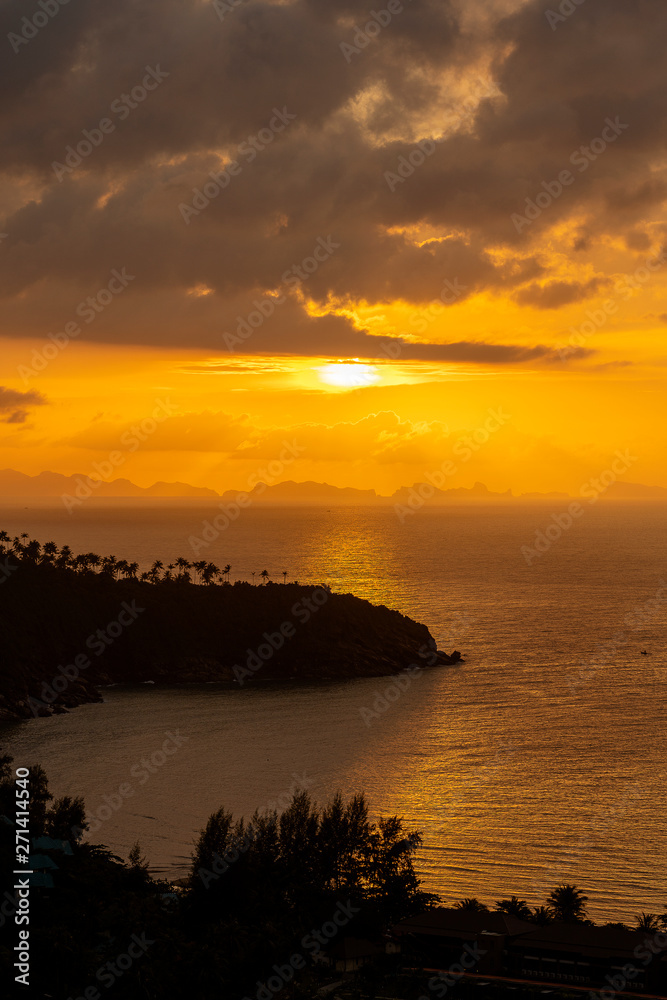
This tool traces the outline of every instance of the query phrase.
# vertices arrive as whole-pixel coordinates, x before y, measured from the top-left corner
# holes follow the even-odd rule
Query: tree
[[[511,915],[524,920],[530,920],[532,916],[532,911],[526,900],[520,899],[514,895],[507,899],[500,900],[496,902],[496,911]]]
[[[284,584],[286,584],[287,571],[282,571],[282,573],[284,580]]]
[[[553,922],[553,912],[548,906],[539,906],[532,909],[531,921],[539,926],[543,926]]]
[[[635,928],[638,930],[653,933],[660,931],[661,927],[661,920],[660,916],[650,913],[643,912],[635,916]]]
[[[567,923],[579,922],[586,919],[586,905],[588,898],[580,888],[572,884],[561,884],[551,891],[548,897],[547,902],[556,920]]]
[[[431,905],[435,897],[421,891],[413,866],[413,855],[421,843],[420,833],[405,830],[400,817],[387,817],[371,823],[365,796],[357,795],[346,803],[340,794],[320,810],[305,791],[298,791],[280,816],[276,811],[253,815],[247,824],[243,819],[236,821],[223,807],[210,817],[195,846],[190,877],[195,912],[206,912],[209,918],[234,919],[254,926],[258,920],[270,927],[292,927],[295,936],[327,919],[340,900],[350,900],[363,909],[364,917],[378,929]]]
[[[265,585],[267,584],[270,578],[268,571],[265,569],[260,573],[260,577],[264,580]]]
[[[454,908],[457,909],[468,912],[481,913],[489,912],[489,907],[476,898],[467,897],[454,903]]]
[[[65,796],[56,800],[46,813],[45,829],[48,836],[65,841],[72,840],[78,843],[89,826],[85,818],[85,805],[82,797]]]

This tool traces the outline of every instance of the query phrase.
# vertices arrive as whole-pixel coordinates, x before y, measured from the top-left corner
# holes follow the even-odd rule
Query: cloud
[[[597,277],[586,282],[572,281],[553,281],[543,284],[533,283],[519,290],[514,297],[518,304],[532,306],[539,309],[557,309],[570,304],[584,300],[596,294],[603,288],[609,285],[609,280]]]
[[[28,418],[30,408],[47,404],[47,400],[41,393],[30,390],[24,392],[0,386],[0,421],[9,424],[24,424]]]
[[[0,168],[14,193],[17,175],[25,179],[14,208],[7,208],[0,289],[6,333],[28,336],[70,320],[79,300],[106,286],[111,268],[126,266],[137,278],[120,299],[85,333],[94,341],[212,347],[218,312],[217,335],[270,289],[284,291],[283,274],[311,255],[318,237],[332,237],[341,247],[304,282],[303,291],[323,315],[310,317],[298,295],[254,341],[308,353],[346,353],[358,334],[336,310],[340,305],[401,300],[419,305],[437,299],[445,279],[461,282],[459,303],[481,293],[513,296],[517,304],[551,310],[596,293],[594,281],[545,280],[541,251],[548,233],[576,225],[578,254],[590,254],[608,236],[633,250],[647,250],[647,223],[667,195],[664,130],[655,126],[667,116],[662,54],[667,44],[667,10],[662,0],[588,0],[553,32],[541,1],[460,4],[447,0],[415,0],[348,62],[340,49],[371,16],[362,0],[248,0],[219,19],[212,4],[194,0],[88,2],[65,5],[14,57],[2,61]],[[186,226],[180,211],[231,158],[242,169]],[[511,220],[567,168],[575,179],[519,234]],[[106,117],[114,126],[61,182],[52,169]],[[570,157],[600,136],[607,118],[629,125],[581,170]],[[0,8],[0,35],[18,31],[26,9],[20,0],[9,0]],[[133,100],[149,65],[169,74],[157,89]],[[296,116],[284,130],[265,137],[276,107]],[[186,293],[200,284],[213,292],[197,300]],[[414,156],[417,142],[432,141],[430,154]],[[476,351],[454,343],[446,356]],[[535,357],[550,360],[548,348],[531,347]],[[392,191],[385,174],[404,172]],[[497,360],[522,350],[509,343]]]
[[[133,442],[140,441],[142,451],[175,451],[230,452],[252,441],[256,434],[246,415],[235,417],[225,413],[203,412],[197,414],[193,412],[170,417],[158,423],[150,419],[146,428],[142,428],[142,418],[117,425],[107,422],[96,423],[64,441],[60,444],[97,451],[126,450],[134,451]]]

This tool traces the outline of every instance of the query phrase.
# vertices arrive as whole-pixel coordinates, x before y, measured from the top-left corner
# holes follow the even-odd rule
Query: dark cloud
[[[603,288],[609,285],[611,281],[595,278],[586,282],[570,281],[554,281],[543,284],[532,283],[518,291],[514,297],[519,304],[532,306],[541,309],[556,309],[572,303],[584,300],[596,294]]]
[[[30,390],[24,392],[0,386],[0,421],[9,424],[24,424],[28,417],[30,408],[46,404],[46,398],[38,392]]]
[[[212,4],[193,0],[88,0],[64,5],[30,41],[2,59],[0,171],[32,185],[32,195],[6,217],[0,285],[7,333],[31,335],[44,324],[44,333],[69,320],[80,299],[106,286],[111,268],[126,266],[137,279],[84,335],[101,340],[209,347],[251,309],[254,297],[282,287],[283,274],[311,255],[317,239],[331,237],[341,245],[302,288],[323,312],[350,301],[427,303],[439,300],[445,279],[462,289],[451,305],[479,292],[508,293],[520,304],[550,309],[594,295],[603,286],[595,281],[547,280],[539,244],[546,229],[577,216],[577,252],[586,253],[604,232],[619,236],[631,250],[648,250],[645,220],[667,195],[664,155],[667,109],[663,54],[667,40],[667,10],[662,0],[588,0],[552,32],[543,0],[530,0],[506,16],[506,4],[472,3],[463,9],[449,0],[414,0],[359,51],[345,57],[340,45],[351,44],[372,15],[362,0],[293,0],[289,3],[249,0],[219,18]],[[296,300],[253,337],[252,349],[344,353],[363,337],[342,316],[311,317]],[[241,172],[186,225],[181,210],[229,158],[239,161]],[[115,128],[59,182],[51,166],[108,116]],[[111,106],[157,66],[170,75],[122,118]],[[575,177],[527,226],[517,228],[511,218],[552,186],[565,168]],[[571,162],[571,153],[602,135],[607,119],[629,125],[582,169]],[[252,159],[243,144],[271,122],[276,107],[297,116]],[[497,346],[496,360],[551,360],[550,348],[481,344],[481,356]],[[0,4],[0,36],[17,31],[31,11],[18,0]],[[477,351],[475,342],[461,345],[425,345],[420,357],[446,356]],[[202,283],[214,292],[204,304],[187,299],[187,290]],[[425,243],[412,238],[418,226],[442,235]],[[478,86],[489,62],[495,85]],[[406,343],[406,356],[422,349]]]

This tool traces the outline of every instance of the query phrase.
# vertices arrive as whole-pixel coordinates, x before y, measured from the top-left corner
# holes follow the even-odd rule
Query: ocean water
[[[607,502],[592,506],[529,565],[522,553],[565,507],[556,503],[424,508],[401,522],[392,508],[249,508],[197,557],[232,566],[231,579],[250,579],[266,567],[273,579],[321,583],[397,609],[428,625],[440,648],[463,650],[465,664],[421,673],[401,693],[389,678],[291,686],[256,684],[233,690],[218,687],[105,689],[103,703],[81,707],[69,714],[2,727],[0,738],[20,766],[43,763],[55,794],[82,794],[97,823],[92,837],[125,856],[137,838],[155,870],[175,877],[184,874],[194,838],[210,813],[222,804],[238,816],[285,803],[297,784],[323,802],[334,792],[366,791],[374,814],[398,813],[425,838],[417,863],[426,887],[449,901],[475,895],[489,903],[514,893],[536,904],[560,881],[574,881],[588,891],[592,917],[631,920],[636,912],[667,910],[665,802],[667,671],[667,504]],[[71,515],[48,500],[0,503],[1,529],[142,563],[194,556],[188,541],[217,510],[209,501],[110,504],[91,500]]]

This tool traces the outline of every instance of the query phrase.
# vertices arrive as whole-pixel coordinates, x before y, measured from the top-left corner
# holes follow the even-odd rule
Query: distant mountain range
[[[84,474],[66,476],[51,472],[43,472],[36,476],[29,476],[13,470],[1,470],[0,475],[0,497],[60,497],[65,494],[74,496],[85,487],[91,489],[89,477]],[[125,478],[108,481],[92,481],[92,495],[106,497],[217,497],[216,491],[177,482],[173,483],[158,482],[147,488],[141,488]]]
[[[390,496],[381,496],[375,491],[333,486],[326,483],[285,481],[270,486],[261,482],[246,494],[254,504],[277,505],[374,505],[383,506],[421,501],[436,504],[488,501],[570,500],[570,495],[563,492],[538,493],[534,492],[514,496],[511,490],[499,493],[491,491],[479,481],[469,488],[439,489],[427,483],[418,483],[398,489]],[[86,474],[68,476],[47,471],[33,477],[13,470],[2,470],[0,474],[0,498],[60,497],[64,495],[81,497],[87,495],[108,498],[202,498],[219,499],[226,503],[234,502],[243,491],[229,490],[221,494],[212,489],[175,482],[158,482],[147,488],[140,487],[126,479],[91,482]],[[616,482],[607,489],[600,499],[667,499],[667,489],[639,484]]]

